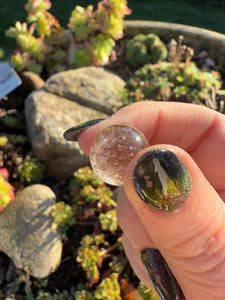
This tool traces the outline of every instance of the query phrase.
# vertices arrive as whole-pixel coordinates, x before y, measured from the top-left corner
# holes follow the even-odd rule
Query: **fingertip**
[[[91,145],[92,141],[94,138],[91,133],[91,129],[87,129],[89,130],[86,130],[80,133],[80,134],[77,139],[80,148],[85,154],[89,155]]]
[[[137,214],[140,218],[146,229],[151,235],[152,239],[156,246],[171,249],[180,243],[184,243],[186,240],[191,239],[194,234],[198,235],[200,231],[204,231],[204,235],[200,239],[198,245],[189,245],[185,250],[187,255],[191,255],[193,249],[198,255],[204,246],[205,240],[209,239],[221,228],[223,221],[223,202],[204,176],[201,171],[191,157],[183,150],[177,147],[170,145],[158,145],[147,148],[137,155],[133,161],[129,164],[124,177],[124,188],[127,196],[130,200]],[[144,197],[140,197],[140,184],[138,190],[134,183],[134,170],[139,159],[148,152],[159,148],[166,149],[176,154],[176,155],[189,171],[191,178],[191,186],[190,191],[185,197],[179,208],[172,212],[166,208],[166,211],[162,206],[157,208],[153,205],[145,202]],[[148,193],[151,189],[149,187],[141,193]],[[150,179],[149,186],[151,184]]]
[[[169,145],[155,145],[144,150],[129,164],[124,177],[124,188],[127,196],[131,202],[145,229],[152,239],[155,246],[162,254],[176,278],[177,278],[185,293],[190,299],[194,299],[192,295],[202,295],[198,298],[203,300],[203,296],[208,295],[204,288],[206,283],[215,282],[215,274],[224,274],[224,254],[225,236],[224,213],[224,204],[222,200],[207,180],[193,159],[183,150],[177,147]],[[178,211],[174,212],[170,212],[157,209],[149,205],[142,199],[133,182],[134,170],[139,160],[148,152],[158,148],[162,149],[166,149],[174,153],[187,168],[191,174],[192,182],[190,193]],[[218,293],[211,289],[212,295],[221,295],[221,291],[224,291],[224,285],[219,285]],[[155,166],[157,171],[160,170],[156,162]],[[149,188],[151,187],[150,178],[149,180]],[[146,189],[146,194],[150,191]]]

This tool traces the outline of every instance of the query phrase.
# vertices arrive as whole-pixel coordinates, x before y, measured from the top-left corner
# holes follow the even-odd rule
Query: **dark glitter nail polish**
[[[82,131],[104,120],[105,119],[95,119],[93,120],[87,121],[79,124],[69,129],[64,132],[63,137],[68,141],[74,141],[76,142],[79,135]]]
[[[162,211],[171,212],[178,210],[185,201],[188,196],[191,189],[191,177],[189,172],[185,165],[181,161],[174,153],[166,149],[154,149],[144,154],[136,163],[133,174],[133,183],[141,199],[149,205],[149,206]]]
[[[185,300],[183,293],[177,281],[170,270],[166,262],[160,252],[156,249],[145,249],[141,251],[141,256],[142,262],[149,277],[157,292],[162,300]]]

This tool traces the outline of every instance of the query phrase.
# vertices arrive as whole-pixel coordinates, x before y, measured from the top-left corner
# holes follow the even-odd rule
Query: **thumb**
[[[224,213],[224,204],[222,200],[207,180],[191,157],[183,150],[177,147],[168,145],[157,145],[157,147],[150,147],[141,152],[129,165],[124,176],[124,187],[126,195],[133,207],[139,223],[141,222],[144,230],[149,235],[149,247],[146,243],[146,238],[142,241],[140,237],[132,236],[132,242],[137,241],[134,247],[141,250],[143,262],[149,276],[154,281],[155,270],[151,268],[153,261],[146,248],[155,248],[159,250],[178,282],[187,300],[220,299],[225,299],[225,236]],[[125,226],[124,231],[126,237],[138,234],[135,229],[131,234],[131,228]]]

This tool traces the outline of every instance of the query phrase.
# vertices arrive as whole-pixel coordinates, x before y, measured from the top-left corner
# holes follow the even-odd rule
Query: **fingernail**
[[[155,149],[147,152],[138,160],[135,166],[133,174],[133,182],[136,190],[141,199],[151,207],[166,212],[172,212],[180,209],[181,205],[184,203],[190,192],[191,188],[191,177],[187,168],[174,153],[166,149]]]
[[[176,279],[170,270],[166,262],[160,252],[156,249],[145,249],[141,251],[141,256],[142,262],[149,277],[157,292],[162,300],[185,300],[183,293]]]
[[[63,137],[68,141],[77,141],[77,139],[80,133],[84,130],[104,120],[105,119],[96,119],[81,123],[69,129],[64,132]]]

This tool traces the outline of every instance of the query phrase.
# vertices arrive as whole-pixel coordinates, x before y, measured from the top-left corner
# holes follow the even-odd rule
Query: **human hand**
[[[200,106],[189,104],[165,102],[149,102],[145,101],[133,104],[122,109],[106,120],[81,132],[78,139],[81,149],[88,154],[94,137],[103,129],[114,124],[127,124],[139,129],[147,138],[151,146],[140,152],[129,164],[124,175],[124,184],[120,191],[117,210],[118,219],[123,232],[123,243],[127,257],[136,273],[147,286],[152,286],[141,260],[141,252],[143,261],[154,284],[163,299],[184,299],[180,296],[175,297],[173,290],[169,291],[159,267],[165,271],[163,261],[158,262],[163,257],[177,280],[184,294],[186,300],[198,300],[225,299],[225,228],[224,215],[225,207],[224,203],[225,193],[225,116],[214,111]],[[150,204],[145,203],[144,191],[137,190],[140,173],[134,172],[140,164],[145,153],[151,160],[151,155],[156,153],[156,149],[163,149],[177,162],[182,162],[183,170],[188,170],[191,178],[187,182],[189,189],[182,195],[179,210],[172,212],[160,208],[156,209]],[[162,291],[166,287],[167,291]],[[181,188],[185,187],[185,183]]]

